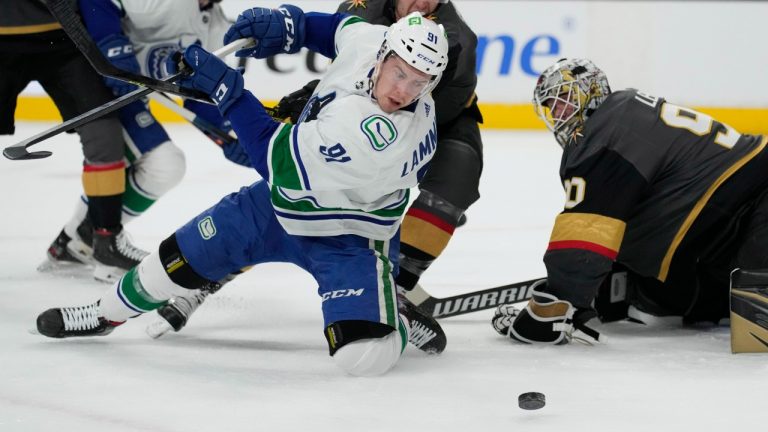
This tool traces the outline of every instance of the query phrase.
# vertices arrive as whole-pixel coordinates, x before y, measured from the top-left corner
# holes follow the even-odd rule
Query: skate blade
[[[54,261],[47,259],[39,265],[36,270],[41,273],[49,274],[60,277],[79,278],[86,278],[92,276],[93,269],[91,266],[83,263],[69,262]]]
[[[148,325],[145,330],[148,335],[153,339],[157,339],[161,337],[171,331],[173,331],[173,327],[165,320],[160,317],[153,322]]]
[[[102,265],[97,264],[93,271],[93,275],[94,279],[100,282],[109,283],[113,283],[119,280],[127,271],[127,270],[117,267],[108,266]]]

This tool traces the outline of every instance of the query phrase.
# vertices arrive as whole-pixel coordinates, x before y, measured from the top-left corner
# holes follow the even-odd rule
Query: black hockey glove
[[[320,80],[318,79],[309,82],[299,90],[293,92],[288,95],[284,96],[274,108],[274,117],[279,120],[283,121],[289,119],[291,123],[296,124],[298,121],[303,110],[313,93]]]
[[[600,340],[599,333],[585,326],[584,323],[596,316],[593,310],[577,311],[569,301],[559,299],[551,294],[542,291],[546,286],[546,279],[538,282],[531,288],[533,295],[527,306],[520,311],[512,305],[501,305],[496,309],[492,322],[494,329],[500,334],[526,344],[567,344],[572,338],[572,334],[575,327],[596,341]]]

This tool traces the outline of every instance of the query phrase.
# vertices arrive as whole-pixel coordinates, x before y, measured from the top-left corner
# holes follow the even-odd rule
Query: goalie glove
[[[288,120],[293,124],[297,124],[306,105],[313,93],[319,82],[319,78],[309,82],[300,89],[284,96],[274,108],[275,114],[272,116],[281,121]]]
[[[579,330],[596,341],[600,341],[600,334],[583,324],[595,316],[594,310],[576,310],[570,302],[559,299],[555,296],[541,291],[546,283],[546,279],[538,282],[531,288],[533,295],[527,306],[521,310],[512,305],[501,305],[496,309],[492,322],[494,329],[499,333],[526,344],[566,344],[571,340],[574,329]]]

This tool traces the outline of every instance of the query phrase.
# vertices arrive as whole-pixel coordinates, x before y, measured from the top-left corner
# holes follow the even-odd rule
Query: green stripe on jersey
[[[122,293],[125,300],[136,309],[147,312],[158,308],[164,305],[167,301],[160,301],[154,298],[146,292],[139,278],[137,271],[137,267],[134,267],[120,279],[118,290]]]
[[[394,301],[394,297],[392,281],[391,277],[392,265],[385,251],[384,246],[385,242],[377,239],[374,243],[374,247],[377,254],[377,258],[382,261],[382,274],[381,272],[383,293],[385,304],[386,316],[387,324],[397,329],[399,323],[396,320],[397,313],[396,315],[397,306]]]
[[[273,205],[281,209],[307,213],[316,212],[352,212],[362,214],[367,214],[382,218],[400,218],[405,212],[408,206],[410,190],[406,190],[406,198],[399,206],[392,208],[367,211],[356,209],[335,208],[321,207],[316,206],[312,200],[306,199],[291,201],[281,194],[278,187],[273,185],[271,189],[271,200]]]
[[[271,146],[270,172],[272,177],[270,183],[276,185],[295,190],[302,190],[302,187],[298,169],[292,155],[290,138],[292,134],[293,125],[285,124],[279,131],[272,141]]]
[[[363,18],[355,16],[352,16],[346,20],[342,25],[341,28],[343,28],[347,26],[348,25],[357,23],[366,22]]]

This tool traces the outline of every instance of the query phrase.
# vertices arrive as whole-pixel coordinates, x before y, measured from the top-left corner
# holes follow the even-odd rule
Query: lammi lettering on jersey
[[[435,150],[437,141],[436,122],[433,121],[431,128],[424,138],[419,144],[418,149],[414,149],[411,158],[403,163],[402,167],[401,178],[409,174],[415,170],[419,169],[419,166],[426,157],[431,155]]]

